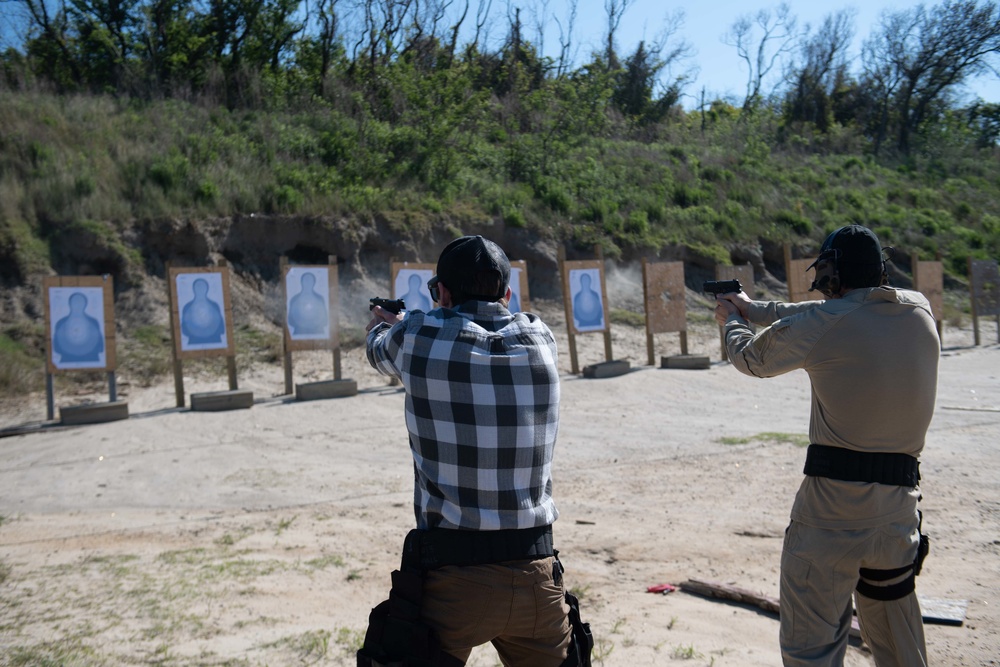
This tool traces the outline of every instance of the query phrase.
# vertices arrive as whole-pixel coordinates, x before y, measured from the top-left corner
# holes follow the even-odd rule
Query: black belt
[[[449,529],[411,530],[405,539],[402,560],[404,568],[408,566],[426,570],[452,565],[465,566],[498,563],[508,561],[534,559],[552,556],[554,552],[551,525],[525,529],[482,531]]]
[[[909,455],[898,453],[864,452],[824,445],[809,444],[804,470],[804,475],[830,478],[845,481],[876,483],[908,487],[915,487],[920,479],[918,459]]]

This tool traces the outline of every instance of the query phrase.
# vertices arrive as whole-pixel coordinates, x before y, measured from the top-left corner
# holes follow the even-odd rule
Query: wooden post
[[[284,381],[284,395],[290,395],[293,393],[293,374],[292,355],[287,342],[287,337],[284,331],[282,333],[282,354]],[[279,279],[281,283],[281,288],[282,306],[286,321],[284,327],[287,328],[287,287],[285,283],[285,271],[288,264],[287,256],[282,255],[279,260]]]
[[[341,352],[340,348],[339,329],[340,302],[339,297],[339,273],[337,267],[337,255],[328,255],[328,263],[331,277],[336,281],[335,289],[331,291],[329,307],[330,309],[331,329],[330,333],[332,346],[332,353],[334,380],[342,380]]]
[[[54,396],[54,378],[52,373],[46,373],[46,393],[47,415],[47,420],[51,421],[54,420],[55,411]]]
[[[974,334],[974,344],[978,347],[981,343],[978,322],[977,302],[976,293],[976,288],[973,269],[973,259],[970,257],[967,258],[971,307],[971,311]]]
[[[648,310],[646,306],[646,315],[645,319],[646,333],[647,355],[648,365],[655,366],[654,341],[654,336]],[[642,262],[642,277],[644,293],[644,304],[648,303],[649,295],[646,293],[648,289],[647,260],[644,256]]]
[[[579,373],[575,336],[572,317],[571,295],[569,289],[569,278],[565,268],[566,252],[564,246],[559,246],[558,253],[559,268],[563,286],[563,295],[567,334],[570,353],[571,367],[571,372],[575,374]]]
[[[115,371],[109,371],[107,374],[108,379],[109,391],[109,402],[113,403],[117,401],[117,393],[116,378]]]
[[[236,366],[235,351],[234,353],[226,356],[227,360],[227,370],[229,390],[234,391],[238,389]],[[226,268],[228,264],[226,259],[222,258],[216,262],[216,268]],[[228,332],[231,339],[235,344],[235,329]]]
[[[170,326],[172,343],[171,347],[172,363],[175,390],[176,406],[180,408],[185,406],[185,393],[183,379],[183,367],[181,358],[176,354],[180,342],[176,339],[177,325],[175,311],[178,307],[173,298],[173,286],[169,283],[173,279],[169,270],[174,267],[172,262],[168,261],[165,266],[166,277],[167,281],[168,303]]]
[[[601,288],[602,298],[602,302],[605,314],[605,324],[604,337],[606,361],[613,361],[611,333],[610,326],[610,308],[607,294],[603,251],[600,245],[595,245],[594,250],[596,258],[600,263]]]

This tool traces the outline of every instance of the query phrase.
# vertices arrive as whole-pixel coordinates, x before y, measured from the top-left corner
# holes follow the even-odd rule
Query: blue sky
[[[696,80],[685,88],[685,93],[691,97],[684,101],[686,107],[694,107],[703,85],[708,99],[730,95],[741,101],[745,93],[748,74],[745,64],[739,57],[734,47],[724,44],[721,38],[741,15],[753,14],[762,9],[774,10],[779,3],[756,3],[743,0],[682,0],[667,2],[660,0],[633,0],[621,21],[616,40],[618,54],[626,56],[633,53],[640,40],[652,41],[662,32],[666,15],[682,10],[685,16],[683,24],[676,36],[690,43],[696,52],[690,62],[700,70]],[[851,7],[857,10],[855,22],[855,40],[850,55],[856,58],[860,55],[861,43],[877,25],[883,10],[897,11],[914,7],[922,3],[896,0],[867,0],[863,2],[829,2],[821,0],[787,0],[788,5],[800,24],[807,23],[817,27],[828,14]],[[592,50],[600,48],[607,30],[607,21],[604,0],[578,0],[577,26],[573,33],[580,49],[577,53],[577,61],[585,61]],[[976,81],[969,94],[978,95],[988,102],[1000,103],[1000,74]],[[565,26],[568,15],[566,0],[548,0],[548,15],[557,17]],[[559,45],[558,28],[551,22],[545,38],[545,52],[552,56]],[[522,22],[532,25],[526,17],[527,9],[522,9]],[[541,6],[545,0],[535,0],[534,6]],[[930,7],[940,3],[926,1],[925,6]],[[532,36],[536,33],[529,28],[527,35]],[[859,69],[855,61],[852,71]],[[1000,57],[995,62],[1000,67]]]
[[[673,39],[683,39],[693,47],[694,54],[686,64],[698,68],[697,78],[685,86],[683,104],[689,108],[696,107],[703,86],[708,100],[722,97],[741,102],[745,93],[748,73],[734,47],[723,43],[722,38],[741,15],[753,14],[762,9],[774,10],[779,2],[751,2],[744,0],[630,0],[630,5],[620,23],[616,38],[616,46],[620,57],[630,55],[641,40],[654,41],[663,30],[666,16],[681,11],[685,19]],[[860,54],[861,43],[875,28],[883,11],[895,11],[914,7],[922,3],[905,0],[874,0],[835,2],[823,0],[786,0],[800,24],[807,23],[817,26],[830,13],[850,7],[856,9],[855,40],[849,56],[857,59]],[[520,6],[522,23],[528,40],[537,41],[536,15],[544,8],[546,17],[544,40],[545,54],[555,56],[559,48],[559,32],[554,18],[567,25],[569,0],[492,0],[493,19],[489,24],[493,41],[500,41],[506,36],[507,26],[505,15],[508,7]],[[601,49],[607,29],[605,0],[578,0],[578,17],[573,33],[574,48],[572,54],[576,65],[586,62],[594,49]],[[1000,75],[987,75],[972,82],[965,95],[969,102],[978,96],[988,102],[1000,103]],[[0,49],[14,43],[11,20],[18,14],[13,3],[2,3],[7,6],[0,13]],[[473,22],[477,0],[471,0],[472,8],[466,27]],[[930,7],[939,4],[938,0],[923,4]],[[858,72],[858,64],[854,61],[851,71]],[[993,60],[1000,69],[1000,57]],[[454,2],[452,9],[463,3]]]

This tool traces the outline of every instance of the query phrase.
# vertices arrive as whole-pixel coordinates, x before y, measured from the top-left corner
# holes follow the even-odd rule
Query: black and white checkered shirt
[[[405,413],[415,468],[414,500],[418,529],[443,528],[479,530],[521,529],[549,525],[559,516],[552,497],[551,465],[557,432],[560,391],[556,345],[551,331],[536,315],[525,313],[513,315],[499,303],[469,301],[454,309],[409,312],[399,324],[374,326],[367,338],[367,359],[382,374],[398,377],[406,390]]]

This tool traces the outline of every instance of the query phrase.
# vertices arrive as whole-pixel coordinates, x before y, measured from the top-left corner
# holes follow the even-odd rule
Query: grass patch
[[[158,379],[172,372],[171,337],[167,327],[160,325],[146,325],[133,330],[129,338],[122,340],[120,354],[120,367],[127,370],[134,381],[141,386],[149,387]]]
[[[727,445],[738,445],[762,442],[770,442],[782,444],[791,444],[801,447],[809,446],[810,442],[808,435],[773,432],[764,432],[748,437],[724,437],[719,439],[721,443]]]
[[[79,640],[60,640],[27,647],[21,647],[15,646],[5,649],[6,655],[4,664],[10,667],[99,667],[115,665],[114,662],[100,656],[92,649],[86,646]]]
[[[44,360],[33,353],[30,347],[20,340],[16,340],[5,332],[0,334],[0,396],[8,397],[21,396],[44,389]]]
[[[337,555],[327,555],[319,558],[307,560],[304,564],[316,570],[322,570],[332,566],[333,567],[344,567],[345,565],[343,558]]]
[[[672,653],[672,657],[675,659],[684,660],[699,659],[705,657],[692,646],[694,645],[689,645],[687,646],[679,646],[675,647]]]
[[[618,324],[640,328],[645,327],[646,321],[646,317],[644,313],[636,312],[623,309],[612,308],[609,313],[609,319],[612,324]]]
[[[311,630],[298,635],[285,637],[265,645],[265,648],[287,648],[294,652],[303,664],[313,664],[325,658],[329,650],[331,634],[328,630]]]

